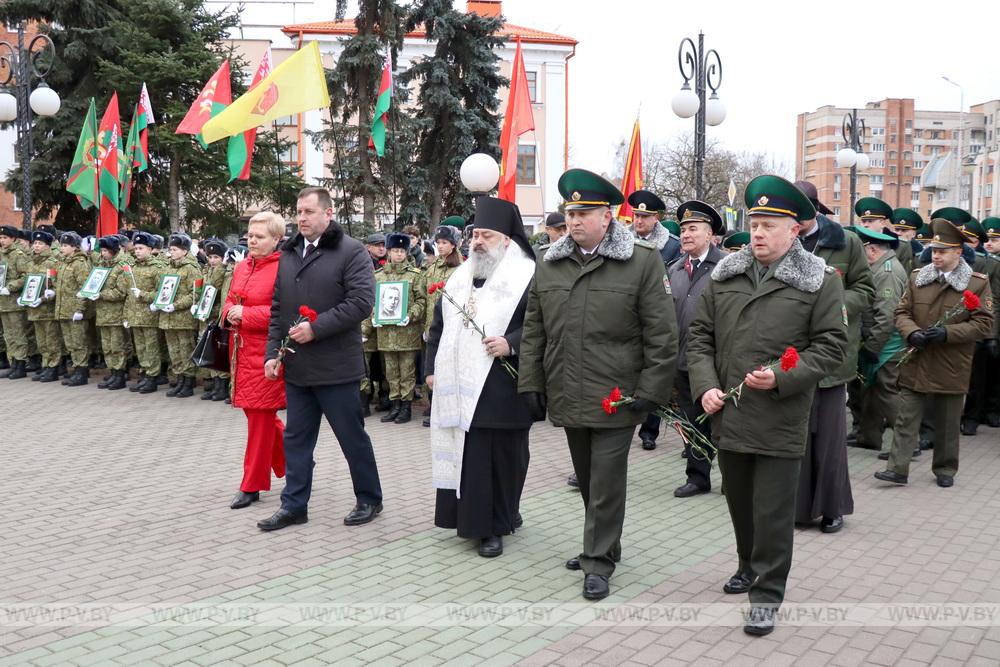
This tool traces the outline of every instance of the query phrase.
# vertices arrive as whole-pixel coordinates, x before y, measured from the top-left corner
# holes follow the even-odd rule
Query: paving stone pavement
[[[599,606],[581,600],[581,573],[566,571],[562,561],[578,552],[582,528],[580,495],[564,484],[571,465],[561,431],[546,425],[532,429],[532,459],[521,508],[525,523],[496,560],[479,558],[472,543],[432,526],[434,491],[430,488],[427,431],[418,423],[390,425],[368,420],[386,496],[384,513],[370,525],[348,529],[341,521],[353,504],[346,464],[330,431],[321,434],[309,524],[267,534],[253,525],[278,507],[281,480],[250,509],[227,509],[241,477],[245,422],[241,412],[217,403],[97,390],[0,380],[0,401],[4,405],[2,514],[7,517],[0,559],[0,664],[490,664],[861,664],[997,664],[1000,660],[1000,615],[982,622],[875,623],[858,627],[832,623],[781,623],[769,638],[748,638],[739,623],[689,622],[619,615],[618,610],[745,610],[746,598],[721,594],[721,585],[735,568],[734,543],[717,472],[709,495],[679,501],[671,493],[684,479],[677,437],[666,433],[653,453],[633,445],[622,562],[612,580],[612,596]],[[1000,430],[982,428],[979,436],[962,439],[962,468],[952,490],[935,487],[927,452],[913,465],[908,488],[888,488],[870,477],[884,465],[869,451],[849,451],[856,510],[838,535],[798,529],[786,604],[873,605],[910,604],[1000,605],[1000,493]],[[99,618],[25,621],[9,611],[37,605],[136,611],[136,618],[104,625]],[[191,609],[308,610],[297,622],[193,622],[178,612]],[[471,605],[446,621],[422,622],[419,613],[459,606]],[[312,616],[349,605],[381,616]],[[508,618],[469,616],[471,609],[504,610]],[[515,610],[528,607],[543,616],[526,621]],[[166,617],[150,612],[152,608],[179,611]]]

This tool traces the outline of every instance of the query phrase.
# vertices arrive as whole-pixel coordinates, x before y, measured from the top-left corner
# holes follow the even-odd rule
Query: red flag
[[[209,120],[232,102],[231,91],[229,61],[226,59],[206,84],[197,98],[177,128],[176,133],[199,135],[202,128]]]
[[[637,190],[642,189],[643,183],[642,155],[639,122],[638,117],[635,122],[626,158],[621,190],[626,200],[619,208],[617,214],[619,220],[632,221],[632,208],[628,203],[628,197]]]
[[[518,137],[528,131],[534,130],[534,124],[530,96],[521,49],[520,37],[518,39],[512,69],[511,81],[506,111],[500,139],[501,155],[500,180],[498,198],[514,203],[516,196],[516,178],[518,151]]]
[[[243,140],[245,147],[244,162],[236,179],[242,180],[246,180],[250,179],[251,164],[255,143],[257,128],[246,131],[243,135]],[[271,72],[271,51],[269,47],[264,54],[250,86],[249,90],[254,89],[259,83],[264,78]]]
[[[118,232],[120,199],[118,172],[120,157],[121,131],[117,93],[114,93],[102,118],[98,129],[99,175],[100,210],[97,233],[98,238]]]

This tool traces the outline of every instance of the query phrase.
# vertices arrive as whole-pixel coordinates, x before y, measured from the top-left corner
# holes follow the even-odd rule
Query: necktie
[[[690,280],[693,275],[694,271],[696,271],[700,264],[700,260],[696,259],[692,261],[689,257],[685,264],[685,268]]]
[[[307,244],[306,247],[303,258],[306,259],[316,250],[316,246],[312,244]]]

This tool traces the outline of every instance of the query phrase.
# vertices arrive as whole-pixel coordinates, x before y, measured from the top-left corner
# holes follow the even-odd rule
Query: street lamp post
[[[699,31],[697,47],[690,38],[684,38],[681,42],[678,53],[678,64],[684,82],[679,92],[675,94],[671,102],[672,109],[677,116],[685,119],[695,115],[695,142],[696,198],[700,200],[704,199],[704,165],[706,149],[706,125],[716,126],[722,123],[726,116],[725,106],[717,96],[717,91],[721,83],[721,59],[714,49],[704,52],[704,34]],[[696,90],[691,90],[690,83],[693,78]],[[706,101],[706,88],[711,90],[711,94]]]
[[[53,42],[47,35],[37,33],[25,47],[24,25],[19,23],[17,32],[18,36],[16,48],[5,40],[0,42],[0,122],[16,122],[18,152],[22,171],[22,183],[21,204],[23,215],[22,225],[24,229],[32,228],[31,161],[33,152],[32,129],[32,113],[41,116],[52,116],[57,113],[61,103],[60,96],[45,83],[44,78],[51,68],[51,63],[41,62],[41,57],[47,48],[56,51]],[[31,92],[32,78],[39,80],[38,86]]]
[[[942,79],[959,88],[960,94],[960,124],[958,142],[958,151],[956,165],[956,181],[954,207],[961,207],[962,172],[963,150],[964,126],[965,117],[964,96],[964,88],[958,83],[943,75]]]
[[[870,159],[862,150],[863,138],[865,134],[865,125],[863,119],[858,118],[858,112],[856,108],[850,113],[845,115],[842,124],[842,136],[846,146],[837,152],[836,160],[837,166],[841,168],[850,168],[850,225],[854,223],[854,209],[857,198],[857,174],[859,170],[864,171],[870,164]]]

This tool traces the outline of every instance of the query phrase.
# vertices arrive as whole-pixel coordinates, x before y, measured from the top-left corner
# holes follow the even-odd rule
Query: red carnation
[[[622,400],[622,395],[619,387],[615,387],[611,392],[609,398],[611,402],[617,402]]]
[[[965,290],[963,294],[963,300],[965,308],[969,311],[974,311],[980,307],[980,298],[974,293],[969,290]]]
[[[780,366],[783,372],[788,372],[796,367],[800,357],[798,351],[793,347],[789,346],[782,355],[780,359]]]
[[[300,316],[307,319],[311,322],[315,322],[318,316],[317,312],[306,305],[299,306],[299,312]]]
[[[609,415],[615,414],[617,411],[617,407],[613,406],[610,398],[603,398],[602,401],[602,408],[605,413]]]
[[[428,294],[434,294],[437,289],[437,283],[433,283],[428,286]]]
[[[386,260],[384,259],[380,259],[378,263],[380,265],[378,266],[383,266],[386,264]]]

